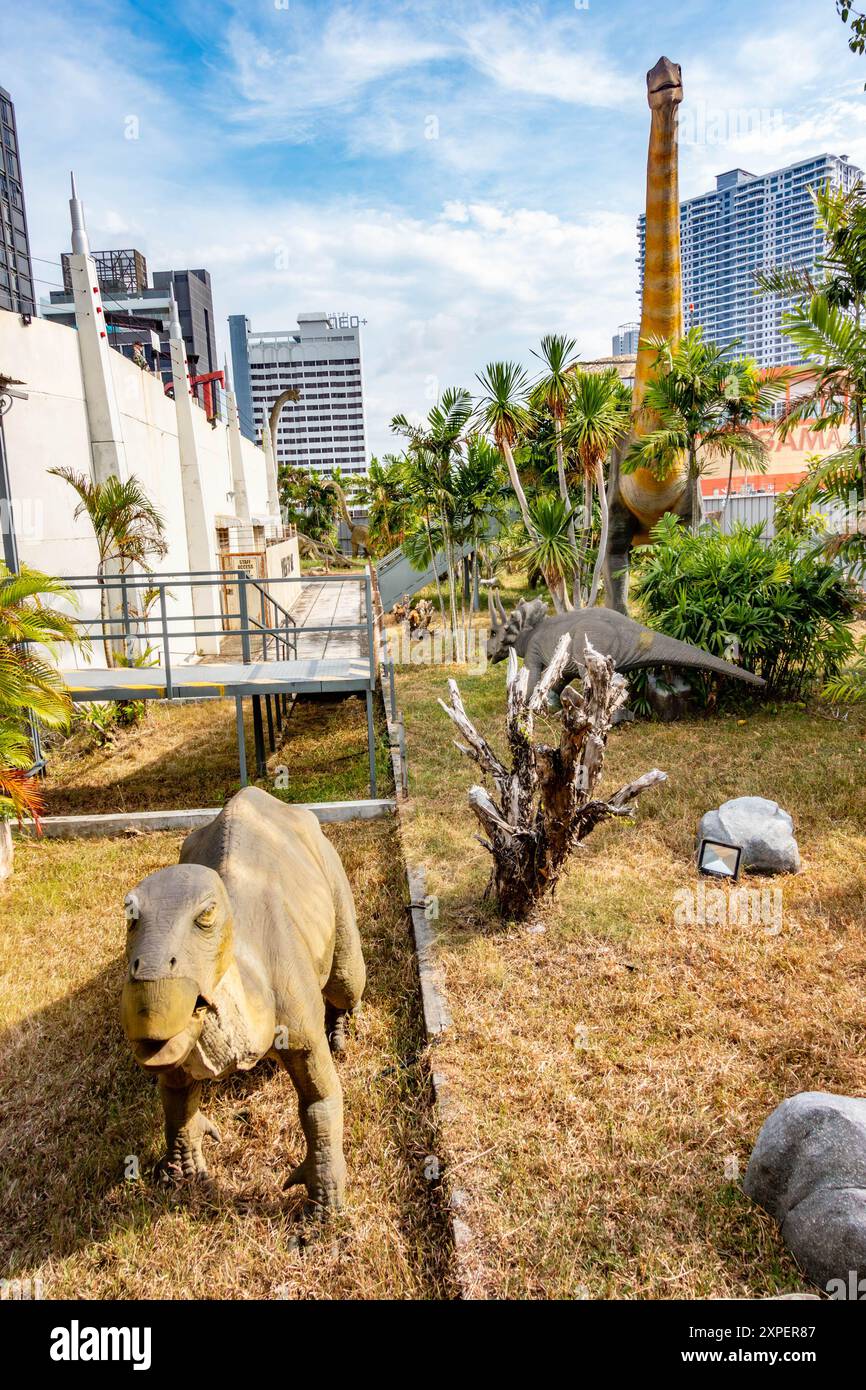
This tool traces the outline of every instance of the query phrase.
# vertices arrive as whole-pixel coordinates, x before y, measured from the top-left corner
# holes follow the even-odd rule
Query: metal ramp
[[[100,616],[72,619],[97,645],[107,643],[115,654],[115,664],[73,666],[60,671],[74,703],[133,700],[234,699],[241,786],[247,782],[243,700],[252,701],[257,776],[266,775],[265,720],[271,753],[290,699],[362,695],[366,702],[371,798],[377,798],[373,698],[376,687],[372,586],[370,571],[350,575],[284,576],[254,579],[242,571],[193,571],[138,575],[68,577],[64,581],[77,599],[100,596]],[[193,654],[202,638],[219,645],[220,653],[203,660]],[[301,602],[291,603],[292,586],[302,586]],[[148,607],[141,602],[142,589],[150,596]],[[229,592],[238,609],[230,607]]]
[[[447,563],[444,551],[437,552],[434,563],[430,562],[422,572],[413,567],[398,546],[376,564],[377,577],[383,612],[389,612],[404,594],[410,597],[434,582],[437,576],[441,579],[447,575]],[[472,554],[474,547],[471,542],[455,549],[455,560],[459,561]]]

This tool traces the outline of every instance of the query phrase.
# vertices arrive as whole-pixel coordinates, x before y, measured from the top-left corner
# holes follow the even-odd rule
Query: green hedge
[[[761,540],[762,526],[737,526],[729,536],[707,525],[694,535],[668,514],[652,531],[651,544],[635,553],[636,582],[632,591],[648,626],[737,662],[766,679],[770,696],[796,700],[835,675],[853,651],[853,640],[848,626],[858,607],[858,592],[835,563],[812,548],[803,554],[803,540],[783,534],[768,542]],[[744,699],[744,690],[738,683],[690,673],[696,697],[705,704],[714,703],[723,683],[725,702]]]

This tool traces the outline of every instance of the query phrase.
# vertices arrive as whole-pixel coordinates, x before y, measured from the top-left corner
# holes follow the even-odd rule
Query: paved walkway
[[[287,601],[286,591],[290,586],[274,585],[273,596],[287,609],[298,628],[329,628],[333,625],[365,623],[363,576],[360,581],[316,583],[314,577],[302,588],[300,596],[291,603]],[[368,656],[366,632],[299,632],[297,636],[297,659],[337,661],[343,659],[348,661]],[[219,653],[198,658],[200,664],[243,661],[241,636],[231,633],[221,640]],[[261,638],[253,635],[250,641],[252,661],[273,660],[277,657],[272,636],[264,647]]]
[[[316,584],[312,579],[290,610],[298,628],[362,623],[364,619],[364,582],[354,580],[341,583],[329,583]],[[366,655],[366,634],[362,632],[338,632],[298,632],[297,645],[297,658],[329,659],[350,658]]]

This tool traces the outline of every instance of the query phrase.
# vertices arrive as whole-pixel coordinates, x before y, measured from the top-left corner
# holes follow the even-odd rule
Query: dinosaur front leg
[[[286,1187],[302,1183],[306,1186],[309,1200],[304,1214],[323,1217],[342,1209],[345,1192],[345,1162],[343,1154],[343,1103],[340,1082],[323,1032],[322,1038],[309,1051],[285,1053],[285,1063],[298,1093],[299,1115],[308,1149],[303,1162],[294,1169],[285,1183]]]
[[[636,520],[621,498],[615,497],[610,506],[608,539],[603,567],[605,606],[628,616],[629,561],[632,542],[636,528]]]
[[[169,1074],[160,1078],[160,1092],[165,1118],[166,1153],[157,1166],[157,1173],[164,1181],[206,1177],[208,1172],[202,1146],[205,1135],[219,1142],[221,1136],[217,1127],[199,1111],[201,1084],[197,1082],[190,1083],[184,1078],[178,1078],[177,1083]]]

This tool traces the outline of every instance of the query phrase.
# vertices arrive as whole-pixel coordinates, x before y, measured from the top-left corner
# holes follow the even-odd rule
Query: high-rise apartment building
[[[801,362],[802,356],[781,330],[781,317],[792,303],[772,295],[755,293],[755,271],[777,267],[797,267],[814,272],[825,243],[808,190],[827,184],[847,191],[864,175],[844,156],[823,154],[759,176],[738,168],[717,176],[715,190],[684,201],[679,207],[683,282],[683,311],[685,328],[700,324],[707,339],[723,346],[739,339],[732,355],[748,354],[764,367]],[[638,220],[639,264],[642,284],[645,252],[645,216]]]
[[[260,442],[273,402],[284,389],[295,386],[301,395],[283,408],[278,429],[277,462],[329,475],[337,465],[346,474],[364,474],[367,470],[360,335],[360,320],[354,315],[318,312],[299,314],[296,330],[252,333],[244,315],[230,318],[233,381],[243,427],[252,423],[256,440]]]
[[[36,312],[35,292],[14,107],[9,93],[0,86],[0,308],[34,316]]]
[[[639,323],[631,322],[619,326],[612,339],[612,356],[635,356],[638,350],[639,336]]]

